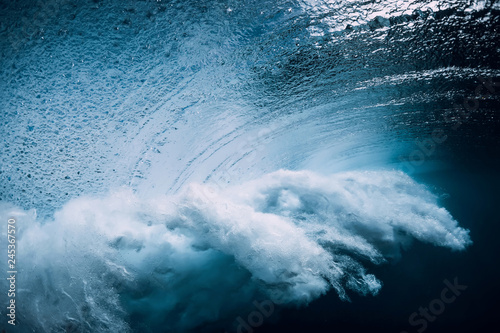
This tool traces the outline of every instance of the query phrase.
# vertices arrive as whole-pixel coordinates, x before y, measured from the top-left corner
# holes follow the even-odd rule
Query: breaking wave
[[[408,246],[413,239],[460,251],[471,243],[467,230],[461,228],[448,212],[438,205],[438,197],[403,173],[396,171],[347,172],[324,176],[312,172],[280,170],[246,183],[221,189],[201,184],[191,184],[178,194],[143,200],[127,188],[103,197],[80,197],[69,202],[48,221],[38,221],[33,211],[24,211],[4,205],[1,211],[4,219],[15,213],[20,219],[19,250],[19,304],[23,325],[39,331],[64,332],[171,331],[175,332],[212,327],[230,327],[235,317],[243,313],[254,300],[270,299],[283,307],[306,304],[333,288],[342,299],[349,299],[349,293],[377,294],[383,283],[368,271],[370,266],[399,258],[401,249]]]
[[[277,308],[304,306],[330,291],[346,301],[358,294],[370,297],[392,282],[375,274],[375,266],[399,260],[412,242],[423,242],[461,252],[472,242],[468,234],[441,204],[437,191],[412,179],[436,186],[441,175],[468,161],[483,162],[472,152],[486,150],[487,160],[497,158],[499,120],[497,82],[500,77],[500,2],[491,0],[451,1],[418,0],[404,1],[319,0],[91,1],[46,0],[37,2],[20,0],[0,3],[0,219],[16,218],[17,313],[18,332],[215,332],[235,329],[235,319],[253,310],[254,301],[272,300]],[[482,224],[456,210],[460,200],[445,205],[467,228]],[[0,305],[6,304],[7,279],[1,279]],[[378,305],[400,303],[381,294]],[[468,109],[475,103],[478,109],[465,115],[457,103]],[[435,132],[442,132],[444,142],[433,142]],[[475,242],[482,244],[479,229],[473,229]],[[353,320],[368,318],[365,308]],[[2,239],[6,240],[6,222],[1,224]],[[0,260],[0,268],[7,272],[6,260]]]

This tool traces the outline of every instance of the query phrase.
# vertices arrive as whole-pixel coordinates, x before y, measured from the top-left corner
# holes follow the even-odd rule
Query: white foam
[[[341,298],[348,298],[346,290],[350,289],[361,294],[376,294],[382,283],[364,267],[368,262],[379,263],[399,255],[400,247],[413,238],[455,250],[462,250],[471,243],[467,230],[460,228],[450,214],[437,204],[437,197],[402,173],[393,171],[353,172],[323,176],[307,171],[296,172],[281,170],[238,186],[216,190],[208,185],[192,184],[177,196],[164,196],[145,201],[126,189],[102,198],[82,197],[71,201],[48,222],[38,221],[26,213],[22,226],[23,232],[19,239],[20,285],[26,286],[19,296],[33,301],[19,302],[31,325],[39,330],[51,331],[71,323],[82,330],[113,331],[129,331],[132,317],[137,329],[138,322],[168,330],[184,331],[206,323],[233,319],[252,304],[253,299],[281,294],[280,303],[287,305],[306,304],[334,287]],[[2,216],[12,214],[12,207],[1,208]]]

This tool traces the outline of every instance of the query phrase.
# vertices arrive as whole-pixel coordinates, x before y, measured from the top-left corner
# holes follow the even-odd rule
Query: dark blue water
[[[0,212],[2,227],[0,246],[7,250],[8,218],[16,218],[17,234],[16,326],[9,324],[5,309],[10,299],[6,278],[0,285],[0,327],[8,332],[431,332],[472,332],[495,326],[499,295],[497,286],[499,156],[500,62],[500,7],[497,1],[164,1],[77,1],[55,0],[34,2],[0,1]],[[467,288],[445,304],[443,290],[456,280]],[[0,266],[7,278],[7,255]],[[432,308],[426,319],[419,308]]]

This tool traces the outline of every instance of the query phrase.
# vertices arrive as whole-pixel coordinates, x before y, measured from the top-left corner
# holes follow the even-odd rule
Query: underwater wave
[[[3,222],[14,216],[18,222],[17,330],[21,332],[215,332],[235,330],[235,319],[253,311],[254,301],[272,300],[278,309],[291,309],[316,303],[354,300],[357,312],[362,302],[377,294],[377,302],[349,322],[349,327],[363,318],[367,327],[375,323],[367,319],[375,306],[385,309],[377,324],[395,316],[392,328],[405,328],[408,308],[413,312],[417,296],[403,304],[399,294],[433,269],[430,257],[468,249],[473,234],[475,246],[432,274],[436,279],[456,268],[458,260],[469,258],[461,272],[472,271],[478,257],[493,261],[494,250],[480,247],[493,243],[482,234],[498,235],[485,220],[497,220],[496,210],[481,221],[482,207],[495,200],[495,194],[481,188],[469,169],[484,173],[487,185],[496,190],[498,155],[500,52],[500,2],[484,0],[459,1],[229,0],[183,1],[20,0],[0,2],[0,215]],[[314,320],[305,315],[303,324],[342,326],[340,316],[324,315],[316,306]],[[400,260],[414,243],[409,262],[385,273],[376,267]],[[477,293],[490,294],[489,286],[478,277]],[[3,223],[1,246],[8,235]],[[478,319],[487,310],[476,307]],[[476,107],[464,117],[463,108]],[[440,194],[452,192],[445,203]],[[1,279],[0,287],[5,290],[8,281]],[[5,294],[0,290],[0,303],[4,305]],[[391,285],[393,294],[381,295]]]
[[[377,293],[383,285],[369,270],[370,266],[399,258],[401,249],[408,247],[413,239],[461,251],[471,244],[467,230],[461,228],[448,212],[438,205],[438,198],[402,172],[390,171],[351,172],[322,176],[312,172],[280,170],[249,182],[221,190],[202,184],[192,184],[177,195],[144,200],[126,188],[105,197],[80,197],[69,202],[48,221],[40,221],[26,211],[21,223],[18,284],[24,286],[19,296],[23,325],[39,331],[62,332],[69,327],[79,332],[155,331],[182,332],[214,325],[224,327],[242,313],[257,299],[270,299],[282,306],[305,305],[333,288],[342,299],[349,299],[348,290],[364,295]],[[6,219],[14,213],[13,208],[3,207],[1,216]]]

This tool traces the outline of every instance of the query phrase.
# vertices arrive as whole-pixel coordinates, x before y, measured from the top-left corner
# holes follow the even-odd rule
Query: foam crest
[[[20,284],[25,286],[18,297],[33,300],[19,302],[30,326],[40,331],[63,331],[72,328],[76,331],[154,331],[160,328],[164,330],[185,331],[210,324],[224,326],[249,308],[254,299],[272,298],[277,304],[290,305],[305,304],[334,288],[341,298],[348,299],[347,290],[365,294],[377,294],[382,283],[364,267],[370,262],[377,264],[400,255],[400,249],[413,238],[455,250],[462,250],[471,243],[467,230],[461,228],[448,212],[437,205],[437,197],[402,173],[389,171],[353,172],[324,176],[306,171],[297,172],[281,170],[247,183],[217,191],[208,185],[192,184],[177,195],[144,200],[130,190],[122,190],[103,198],[82,197],[69,202],[47,222],[37,221],[34,216],[25,213],[19,240]],[[13,215],[13,207],[3,206],[2,215]]]

